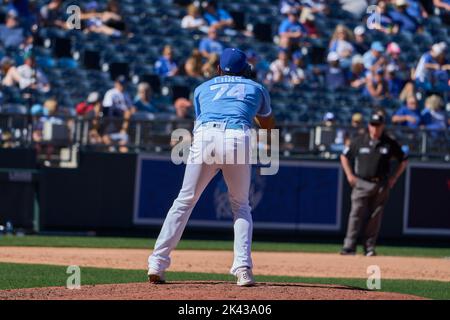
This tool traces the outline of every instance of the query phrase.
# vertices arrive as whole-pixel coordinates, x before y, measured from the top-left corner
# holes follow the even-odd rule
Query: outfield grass
[[[55,286],[65,286],[68,275],[65,267],[58,266],[18,264],[0,263],[0,290]],[[411,280],[387,280],[382,280],[381,287],[381,291],[410,294],[432,299],[450,299],[450,282]],[[146,280],[146,276],[145,271],[133,270],[105,269],[84,267],[81,270],[81,285],[142,282]],[[366,285],[366,279],[315,278],[310,278],[279,276],[256,276],[256,280],[262,282],[284,282],[301,283],[342,285],[365,289]],[[167,276],[169,281],[204,280],[211,280],[234,281],[234,279],[231,275],[198,273],[176,272],[168,272]]]
[[[30,236],[22,237],[0,237],[0,246],[21,246],[74,247],[97,248],[138,248],[151,249],[155,243],[155,239],[131,238],[88,237]],[[342,247],[338,244],[322,244],[300,243],[253,242],[253,251],[293,252],[332,253],[337,253]],[[377,249],[378,254],[392,256],[446,257],[450,257],[450,248],[405,247],[391,246],[379,246]],[[183,250],[193,249],[198,250],[233,250],[233,243],[229,241],[182,240],[176,249]]]

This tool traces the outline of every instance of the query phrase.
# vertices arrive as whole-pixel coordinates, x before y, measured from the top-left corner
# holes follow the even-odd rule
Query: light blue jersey
[[[263,116],[268,116],[272,112],[270,102],[270,97],[268,91],[260,84],[246,78],[234,76],[219,76],[205,82],[196,88],[194,95],[194,104],[197,121],[197,125],[209,122],[227,122],[227,126],[232,125],[245,125],[251,128],[253,119],[256,115]]]

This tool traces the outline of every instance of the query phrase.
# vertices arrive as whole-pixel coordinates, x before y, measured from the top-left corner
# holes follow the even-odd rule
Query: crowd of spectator
[[[446,128],[450,123],[445,114],[445,104],[449,102],[449,77],[450,65],[446,57],[448,49],[445,42],[435,43],[418,58],[416,65],[411,69],[403,59],[402,52],[409,49],[392,40],[386,44],[371,38],[374,33],[410,36],[426,32],[425,22],[432,15],[439,14],[444,22],[448,21],[450,6],[449,0],[434,0],[432,13],[423,6],[422,2],[417,0],[384,0],[363,2],[377,5],[377,11],[358,19],[361,23],[355,27],[338,24],[330,38],[321,63],[313,63],[306,54],[316,39],[324,39],[316,22],[327,19],[331,12],[326,0],[281,0],[278,13],[283,17],[273,41],[278,47],[278,54],[272,62],[266,60],[253,50],[246,51],[255,78],[270,88],[280,87],[291,89],[306,87],[323,88],[330,91],[350,89],[369,99],[377,106],[389,105],[393,101],[401,101],[402,105],[392,117],[392,123],[414,129],[421,127],[436,129]],[[4,22],[0,26],[0,47],[5,49],[12,48],[19,50],[23,58],[21,64],[7,56],[2,57],[0,79],[3,88],[17,86],[26,96],[34,92],[49,93],[52,88],[45,73],[37,65],[33,50],[34,32],[41,27],[68,29],[66,6],[63,0],[51,0],[39,9],[33,1],[12,1],[6,1],[7,11]],[[220,54],[227,45],[222,39],[240,34],[253,40],[252,29],[238,30],[234,18],[214,0],[192,2],[186,8],[186,15],[180,19],[180,28],[198,32],[201,36],[197,47],[193,49],[190,55],[179,60],[176,47],[165,44],[157,61],[152,61],[154,73],[163,79],[181,75],[202,79],[216,76]],[[158,107],[152,100],[152,87],[146,82],[138,83],[137,92],[127,92],[127,77],[121,76],[114,80],[114,87],[105,93],[93,92],[88,95],[87,99],[73,107],[77,115],[93,119],[89,136],[91,144],[117,144],[123,151],[128,141],[129,122],[132,117],[148,117],[158,113]],[[121,13],[120,1],[109,0],[105,8],[95,1],[83,2],[80,18],[83,33],[98,33],[114,38],[132,38]],[[181,98],[173,102],[173,110],[177,117],[186,118],[192,116],[192,103],[186,99]],[[55,101],[52,97],[41,106],[37,104],[32,110],[38,116],[48,117],[58,113],[58,108],[53,106]],[[361,1],[340,1],[343,8],[353,14],[358,14]],[[102,125],[101,117],[120,119],[106,125]],[[359,112],[351,122],[358,123],[362,120]],[[327,112],[329,123],[335,122]],[[132,99],[129,94],[137,94]]]

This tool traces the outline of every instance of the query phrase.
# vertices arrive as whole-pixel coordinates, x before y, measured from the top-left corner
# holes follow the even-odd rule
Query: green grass
[[[153,247],[155,240],[151,239],[135,238],[83,237],[30,236],[29,236],[22,237],[0,237],[0,246],[21,246],[75,247],[98,248],[138,248],[149,249]],[[253,242],[253,251],[295,252],[334,253],[338,252],[342,247],[338,244],[322,244],[300,243]],[[447,257],[450,257],[450,248],[405,247],[391,246],[379,246],[377,250],[380,255],[397,256]],[[191,240],[182,240],[177,249],[182,250],[192,249],[201,250],[232,250],[234,244],[230,241],[213,241]]]
[[[20,264],[0,263],[0,290],[55,286],[65,286],[68,275],[66,272],[66,267],[45,265],[34,265]],[[409,280],[387,280],[382,280],[382,286],[381,291],[410,294],[432,299],[450,299],[450,282]],[[81,270],[81,284],[84,285],[141,282],[146,281],[145,271],[134,270],[105,269],[83,267]],[[364,289],[366,286],[366,279],[315,278],[288,277],[286,276],[257,276],[256,280],[262,282],[285,282],[300,283],[344,285]],[[229,275],[216,274],[176,272],[169,272],[167,276],[169,281],[204,280],[211,280],[234,281],[233,277]]]

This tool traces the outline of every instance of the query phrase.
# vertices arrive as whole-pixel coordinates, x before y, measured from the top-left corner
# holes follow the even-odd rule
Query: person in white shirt
[[[207,33],[208,29],[208,27],[205,20],[204,20],[198,7],[193,4],[192,4],[188,6],[187,11],[187,15],[183,17],[182,21],[181,22],[181,26],[183,29],[198,30]]]
[[[114,87],[106,92],[103,101],[103,112],[109,117],[105,130],[105,135],[103,139],[106,145],[111,145],[113,141],[119,143],[119,152],[127,152],[126,144],[128,143],[128,134],[129,120],[136,110],[129,95],[125,92],[126,82],[125,76],[121,75],[115,80]]]
[[[266,84],[282,83],[288,85],[294,86],[300,84],[301,80],[297,72],[297,68],[294,63],[290,60],[290,56],[287,50],[283,48],[280,48],[278,58],[270,64],[269,72],[266,78]]]
[[[353,35],[351,31],[345,26],[340,24],[336,27],[329,45],[329,51],[337,53],[342,66],[347,67],[351,64],[351,58],[353,55],[355,50],[352,44],[353,39]]]
[[[50,85],[44,73],[38,68],[36,66],[35,58],[30,54],[26,54],[24,64],[16,68],[12,66],[8,71],[2,82],[3,85],[8,86],[12,86],[18,84],[21,90],[31,89],[40,91],[45,93],[50,91]]]
[[[126,80],[124,76],[122,75],[115,80],[114,87],[106,92],[103,101],[103,107],[108,110],[108,114],[116,116],[124,116],[125,113],[132,111],[133,107],[132,101],[128,95],[125,91]]]
[[[413,76],[414,80],[419,84],[430,83],[431,86],[431,79],[434,72],[441,70],[447,71],[450,69],[450,65],[445,64],[445,51],[446,47],[445,43],[437,43],[432,46],[430,51],[428,51],[422,55],[418,63]]]

